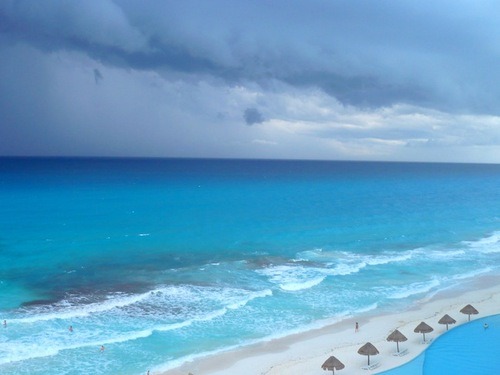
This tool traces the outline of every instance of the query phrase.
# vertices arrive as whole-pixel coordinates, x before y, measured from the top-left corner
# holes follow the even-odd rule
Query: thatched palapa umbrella
[[[455,324],[456,322],[456,320],[451,317],[447,314],[446,314],[437,322],[440,324],[446,324],[446,330],[448,330],[448,325],[451,324]]]
[[[370,355],[374,355],[379,354],[379,352],[375,346],[369,342],[366,343],[366,344],[361,347],[358,351],[359,354],[368,356],[368,367],[370,364]]]
[[[423,340],[425,344],[425,333],[428,333],[433,331],[433,328],[424,322],[421,322],[414,330],[414,332],[423,334]]]
[[[396,330],[391,333],[387,338],[387,341],[397,342],[397,351],[399,354],[399,342],[403,342],[408,340],[407,339],[400,331],[396,329]]]
[[[346,366],[341,362],[336,358],[337,357],[331,356],[324,362],[325,363],[321,366],[323,370],[328,370],[332,371],[332,374],[334,374],[334,370],[340,370],[344,368]]]
[[[461,309],[460,312],[468,315],[468,321],[470,321],[470,315],[473,314],[478,314],[478,310],[475,309],[472,305],[468,304],[468,305]]]

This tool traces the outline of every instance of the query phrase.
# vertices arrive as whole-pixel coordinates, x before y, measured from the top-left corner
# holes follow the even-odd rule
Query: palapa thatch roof
[[[448,330],[448,325],[456,323],[456,320],[452,318],[452,317],[447,314],[446,314],[437,322],[440,324],[445,324],[446,326],[446,330]]]
[[[456,323],[456,320],[452,318],[452,317],[447,314],[446,314],[437,322],[440,324],[444,324],[449,325],[447,324],[452,324]]]
[[[372,344],[369,342],[366,343],[366,344],[361,347],[358,351],[359,354],[366,355],[368,356],[368,365],[370,365],[370,355],[374,355],[379,354],[379,352],[377,348]]]
[[[323,370],[330,370],[328,371],[340,370],[344,368],[346,366],[335,357],[334,356],[330,356],[323,364],[322,366],[321,366]]]
[[[473,314],[478,314],[478,310],[477,310],[471,305],[469,304],[460,310],[461,313],[469,315],[468,316],[468,320],[470,321],[470,315]]]
[[[397,351],[399,354],[399,342],[403,342],[408,340],[407,339],[400,331],[396,329],[387,337],[387,341],[391,341],[396,342],[397,346]]]
[[[478,314],[478,310],[473,307],[473,306],[469,304],[460,310],[461,313],[468,314]]]
[[[400,331],[396,329],[396,330],[391,333],[387,338],[387,341],[398,342],[402,342],[407,341],[407,337],[403,335]]]
[[[377,348],[372,344],[369,342],[366,343],[366,344],[361,347],[358,351],[359,354],[366,355],[374,355],[379,354],[379,352]]]
[[[426,323],[425,322],[421,322],[414,330],[414,332],[419,333],[428,333],[433,331],[433,328]]]

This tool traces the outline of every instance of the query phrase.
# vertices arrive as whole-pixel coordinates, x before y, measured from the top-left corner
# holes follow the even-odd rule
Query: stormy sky
[[[500,162],[500,3],[495,1],[453,1],[251,0],[186,0],[180,1],[140,0],[1,0],[0,5],[0,156],[106,156],[264,158],[479,162]]]

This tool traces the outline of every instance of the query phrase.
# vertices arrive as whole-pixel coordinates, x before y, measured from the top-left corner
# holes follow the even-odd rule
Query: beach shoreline
[[[152,371],[151,374],[172,375],[227,375],[237,373],[241,375],[276,375],[280,374],[295,375],[312,375],[325,373],[320,367],[328,357],[332,355],[338,358],[345,366],[341,373],[345,375],[359,374],[367,363],[367,357],[357,353],[358,349],[367,342],[372,342],[381,354],[370,357],[372,363],[380,363],[376,369],[365,373],[376,374],[400,366],[416,357],[429,346],[422,344],[422,334],[414,333],[414,328],[423,320],[435,330],[426,335],[426,340],[433,340],[446,331],[446,326],[437,322],[445,314],[452,316],[458,323],[449,326],[450,330],[468,321],[468,316],[459,312],[466,304],[471,304],[479,311],[479,315],[473,315],[470,320],[500,313],[500,275],[489,275],[465,281],[454,287],[442,290],[431,296],[416,301],[405,310],[394,313],[377,309],[319,328],[203,357],[187,362],[176,368],[165,371]],[[396,349],[396,343],[386,341],[387,336],[395,329],[399,330],[409,339],[399,344],[400,350],[405,349],[409,352],[403,356],[393,356]],[[359,322],[360,330],[355,332],[355,322]]]

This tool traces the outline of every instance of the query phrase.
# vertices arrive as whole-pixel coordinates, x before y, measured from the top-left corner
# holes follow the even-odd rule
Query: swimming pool
[[[489,317],[478,319],[452,329],[439,337],[430,345],[428,349],[413,360],[404,365],[391,370],[379,373],[385,375],[452,375],[463,373],[470,375],[491,375],[500,374],[500,314]],[[487,329],[483,328],[485,323],[489,325]]]

